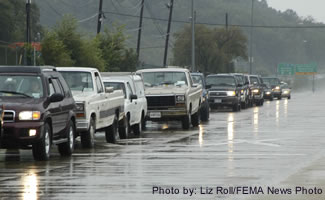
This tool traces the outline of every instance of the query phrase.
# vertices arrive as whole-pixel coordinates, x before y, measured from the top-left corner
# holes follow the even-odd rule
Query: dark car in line
[[[234,75],[236,78],[238,82],[238,83],[242,85],[240,89],[241,89],[240,94],[241,92],[241,108],[245,108],[244,109],[249,107],[250,103],[249,85],[249,83],[247,79],[246,79],[244,74],[238,73],[234,73]]]
[[[264,99],[269,99],[267,100],[273,101],[274,97],[273,90],[272,92],[272,87],[267,83],[265,83],[264,92]]]
[[[202,121],[208,121],[209,119],[209,111],[210,109],[208,100],[209,98],[208,91],[206,88],[206,82],[204,74],[199,72],[192,72],[191,75],[192,78],[194,83],[197,84],[201,84],[202,86],[202,91],[200,112],[200,116]]]
[[[54,144],[58,145],[59,153],[64,156],[70,156],[74,150],[75,138],[75,115],[74,110],[76,105],[69,88],[67,84],[59,72],[53,67],[6,66],[0,66],[0,101],[3,108],[2,121],[1,125],[3,130],[0,137],[0,147],[6,149],[14,148],[27,149],[31,149],[35,160],[48,160],[50,156],[51,146]]]
[[[280,99],[282,98],[282,94],[281,83],[280,79],[276,77],[263,77],[262,79],[265,84],[269,84],[271,87],[273,92],[273,96],[276,98]]]
[[[258,106],[262,106],[264,103],[264,88],[265,86],[262,81],[260,76],[258,75],[249,75],[250,89],[251,95],[252,93],[253,103],[254,103]]]
[[[229,107],[233,109],[233,111],[240,111],[241,107],[241,88],[242,86],[238,81],[234,75],[230,74],[217,74],[213,75],[208,75],[206,79],[206,82],[209,94],[209,103],[210,107],[214,109],[218,109],[220,107]]]

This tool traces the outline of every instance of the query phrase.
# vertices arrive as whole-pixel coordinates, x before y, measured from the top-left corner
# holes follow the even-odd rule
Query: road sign
[[[278,65],[278,74],[281,75],[294,75],[295,73],[295,66],[292,64],[282,63]]]
[[[294,64],[282,63],[278,65],[278,75],[315,75],[317,72],[317,65],[316,63],[308,64]]]

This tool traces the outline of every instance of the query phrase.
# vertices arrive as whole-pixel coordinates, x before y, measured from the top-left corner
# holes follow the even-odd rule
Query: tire
[[[141,119],[139,123],[134,125],[133,124],[132,130],[133,128],[134,135],[139,137],[141,135],[142,129],[143,120],[144,120],[142,116],[141,115]]]
[[[288,95],[288,99],[291,99],[291,94],[289,97]]]
[[[188,130],[190,127],[191,118],[191,114],[189,112],[187,115],[183,117],[182,122],[182,127],[183,129]]]
[[[70,119],[69,126],[69,127],[66,134],[67,134],[66,136],[68,140],[69,141],[58,145],[58,150],[61,156],[71,156],[72,152],[73,154],[75,143],[75,125],[73,121],[71,120]]]
[[[199,109],[196,113],[191,116],[191,123],[193,127],[195,127],[199,126],[200,120],[200,116]]]
[[[232,108],[234,112],[240,111],[238,110],[240,109],[238,104],[233,105],[233,108]]]
[[[143,114],[142,116],[142,120],[143,118],[142,123],[142,130],[145,130],[146,128],[146,120]]]
[[[273,95],[272,97],[271,95],[270,101],[273,101],[274,99]]]
[[[108,126],[105,131],[105,134],[106,142],[111,143],[116,143],[119,138],[119,135],[117,130],[118,128],[118,120],[116,115],[115,114],[114,119],[112,125]]]
[[[279,95],[278,100],[281,100],[283,98],[280,96]]]
[[[82,147],[87,148],[93,148],[95,144],[95,133],[96,129],[95,125],[95,121],[92,117],[90,121],[90,126],[88,131],[84,132],[81,133],[81,141]]]
[[[47,123],[45,123],[42,131],[43,131],[41,139],[39,142],[33,144],[32,147],[32,151],[34,159],[40,161],[44,161],[48,160],[50,156],[51,146],[51,134],[52,134],[50,125]]]
[[[205,122],[209,120],[209,105],[206,103],[205,103],[200,110],[200,115],[201,115],[200,117],[203,122]]]
[[[125,117],[119,122],[119,125],[118,130],[120,139],[127,139],[129,137],[130,129],[129,120],[127,116],[123,116]]]

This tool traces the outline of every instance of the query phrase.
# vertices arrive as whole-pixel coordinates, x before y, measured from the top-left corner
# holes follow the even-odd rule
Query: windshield
[[[235,78],[232,76],[210,76],[209,78],[208,76],[206,80],[207,84],[207,85],[216,86],[234,86],[236,85]]]
[[[115,91],[116,90],[123,90],[124,96],[126,99],[126,91],[124,83],[116,82],[104,82],[105,87],[113,87]]]
[[[250,78],[250,82],[254,84],[254,83],[259,84],[259,81],[257,77],[251,76]]]
[[[203,80],[201,75],[191,75],[192,77],[192,79],[195,84],[199,84],[203,85]]]
[[[39,98],[43,97],[43,87],[42,82],[40,76],[26,75],[0,75],[0,96],[9,96],[35,98]]]
[[[144,81],[145,87],[151,87],[165,85],[183,86],[187,86],[188,85],[185,72],[145,72],[141,75],[143,75],[143,79]]]
[[[61,71],[61,73],[64,78],[72,91],[79,91],[83,92],[88,91],[94,91],[92,77],[90,72],[86,72],[68,71]]]
[[[244,85],[245,81],[244,82],[244,77],[240,75],[236,75],[237,81],[238,79],[239,84]]]
[[[275,78],[262,78],[264,83],[267,83],[271,85],[280,85],[280,83],[279,79]]]

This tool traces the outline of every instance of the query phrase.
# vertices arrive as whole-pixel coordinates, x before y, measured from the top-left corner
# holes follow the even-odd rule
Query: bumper
[[[291,93],[289,92],[285,93],[287,92],[283,92],[281,95],[283,96],[281,97],[287,97],[291,96]]]
[[[146,119],[152,121],[159,121],[180,120],[184,119],[182,118],[187,115],[187,110],[185,109],[181,109],[159,110],[149,109],[147,114]]]
[[[209,105],[212,107],[224,106],[228,106],[230,107],[239,103],[240,99],[239,101],[238,97],[210,97],[209,100]]]
[[[0,140],[0,146],[6,148],[19,148],[25,146],[30,145],[38,141],[42,136],[42,131],[44,126],[44,122],[15,122],[11,123],[4,123],[2,132]],[[29,130],[32,129],[36,130],[36,135],[34,136],[29,136]]]
[[[264,95],[262,94],[254,94],[253,97],[253,101],[255,102],[260,101],[264,99]]]
[[[264,99],[272,99],[273,97],[273,93],[265,93],[264,95]]]
[[[281,97],[282,93],[281,91],[273,91],[274,98],[275,97]]]
[[[88,120],[84,119],[78,119],[77,117],[76,124],[76,131],[79,132],[87,131],[89,128],[89,124],[90,124]]]

